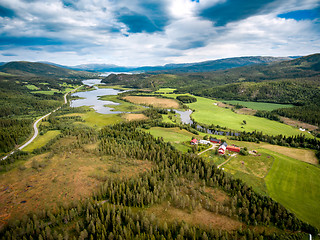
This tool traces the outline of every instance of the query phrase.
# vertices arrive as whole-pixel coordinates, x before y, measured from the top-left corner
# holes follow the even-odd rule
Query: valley
[[[302,131],[300,126],[291,126],[282,122],[256,116],[252,111],[263,111],[267,115],[281,109],[292,109],[297,107],[291,104],[229,100],[178,90],[177,85],[168,83],[183,76],[161,76],[165,80],[160,87],[148,87],[148,83],[139,84],[141,88],[133,88],[134,81],[127,84],[120,82],[104,85],[98,80],[68,79],[60,80],[60,84],[53,86],[57,80],[34,79],[29,77],[23,81],[12,75],[3,77],[1,86],[11,98],[2,98],[3,108],[19,101],[19,96],[13,94],[21,90],[28,101],[13,108],[16,116],[9,112],[1,121],[10,121],[18,133],[20,121],[28,121],[23,128],[28,129],[44,110],[48,112],[58,109],[38,122],[39,134],[29,145],[0,162],[0,232],[5,236],[40,236],[54,239],[67,233],[71,238],[86,233],[94,238],[102,238],[123,230],[123,226],[113,222],[120,218],[127,218],[127,239],[131,239],[133,235],[141,237],[142,231],[149,237],[160,233],[170,239],[178,238],[183,230],[185,235],[220,237],[236,239],[240,236],[267,239],[307,239],[310,232],[316,240],[320,222],[319,213],[320,186],[316,180],[320,173],[318,154],[320,141],[317,128]],[[207,142],[211,137],[241,148],[240,153],[227,150],[225,154],[218,154],[219,145],[201,144],[200,140]],[[25,142],[32,133],[28,131],[3,147],[2,156]],[[35,100],[44,105],[41,109],[34,106]],[[39,86],[46,86],[50,94],[44,93]],[[191,139],[199,139],[199,144],[191,145]],[[106,230],[102,218],[111,223]],[[3,127],[2,138],[8,132]],[[151,76],[152,84],[158,76]],[[138,74],[128,77],[139,79]],[[152,230],[157,225],[157,234]],[[36,224],[39,230],[32,229]],[[143,74],[142,81],[146,80]]]

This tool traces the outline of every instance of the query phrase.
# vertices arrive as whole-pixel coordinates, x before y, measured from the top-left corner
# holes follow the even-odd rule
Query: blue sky
[[[0,0],[0,61],[4,62],[17,60],[36,61],[51,61],[59,64],[72,65],[91,63],[100,63],[132,66],[147,65],[160,65],[168,63],[182,63],[241,56],[290,56],[305,55],[320,52],[320,0],[172,0]]]

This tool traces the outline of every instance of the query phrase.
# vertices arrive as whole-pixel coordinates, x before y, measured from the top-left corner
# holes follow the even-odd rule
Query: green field
[[[30,90],[38,90],[39,88],[34,85],[30,84],[26,85],[25,86]]]
[[[234,100],[220,100],[224,103],[235,105],[238,104],[252,109],[259,110],[270,111],[281,108],[286,108],[293,107],[293,105],[289,104],[277,104],[273,103],[257,102],[250,102]]]
[[[47,132],[43,135],[39,135],[33,142],[23,149],[23,151],[26,151],[31,152],[35,149],[45,146],[50,140],[54,138],[60,134],[60,131],[58,130],[52,130]]]
[[[195,135],[183,129],[181,130],[178,128],[168,128],[154,127],[145,131],[148,132],[157,138],[157,137],[161,137],[165,140],[163,141],[169,142],[178,150],[182,151],[183,152],[187,152],[189,148],[190,150],[190,146],[189,144],[185,145],[184,142],[187,142],[191,140],[194,135],[195,137]]]
[[[319,179],[320,173],[320,168],[304,162],[299,161],[283,155],[272,152],[272,154],[275,158],[273,165],[265,180],[269,195],[274,199],[295,213],[301,219],[319,228],[320,228],[320,206],[319,202],[320,198],[320,183]]]
[[[33,91],[30,93],[43,94],[48,95],[52,95],[56,92],[60,92],[57,90],[51,90],[49,91]]]
[[[230,109],[222,108],[215,105],[216,101],[201,97],[197,97],[197,102],[188,104],[189,107],[194,110],[192,117],[194,120],[201,123],[218,125],[227,127],[228,128],[240,131],[261,131],[266,134],[271,135],[277,135],[282,134],[288,136],[296,135],[300,134],[304,134],[309,137],[312,137],[312,134],[304,133],[293,127],[274,121],[249,115],[243,115],[232,112]],[[243,120],[247,121],[245,125],[243,125]]]
[[[158,90],[154,92],[159,93],[171,93],[175,90],[177,89],[171,88],[161,88]]]

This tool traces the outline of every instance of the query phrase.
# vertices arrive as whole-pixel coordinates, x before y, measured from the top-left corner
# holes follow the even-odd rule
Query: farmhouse
[[[204,140],[199,140],[199,143],[202,144],[210,144],[210,141]]]
[[[217,143],[221,143],[221,140],[213,138],[210,138],[210,142]]]
[[[194,145],[198,144],[198,140],[196,139],[192,139],[190,143],[192,145]]]
[[[227,150],[235,152],[240,152],[240,147],[239,147],[228,145],[226,148]]]
[[[223,155],[224,153],[225,155],[225,151],[227,147],[228,146],[226,142],[225,142],[221,144],[218,149],[218,153]]]

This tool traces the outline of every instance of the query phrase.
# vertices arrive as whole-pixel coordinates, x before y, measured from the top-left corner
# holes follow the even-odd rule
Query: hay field
[[[171,108],[178,109],[180,106],[178,102],[172,99],[159,98],[155,97],[143,96],[127,96],[122,99],[124,99],[135,104],[139,104],[144,105],[157,107],[162,108]]]

